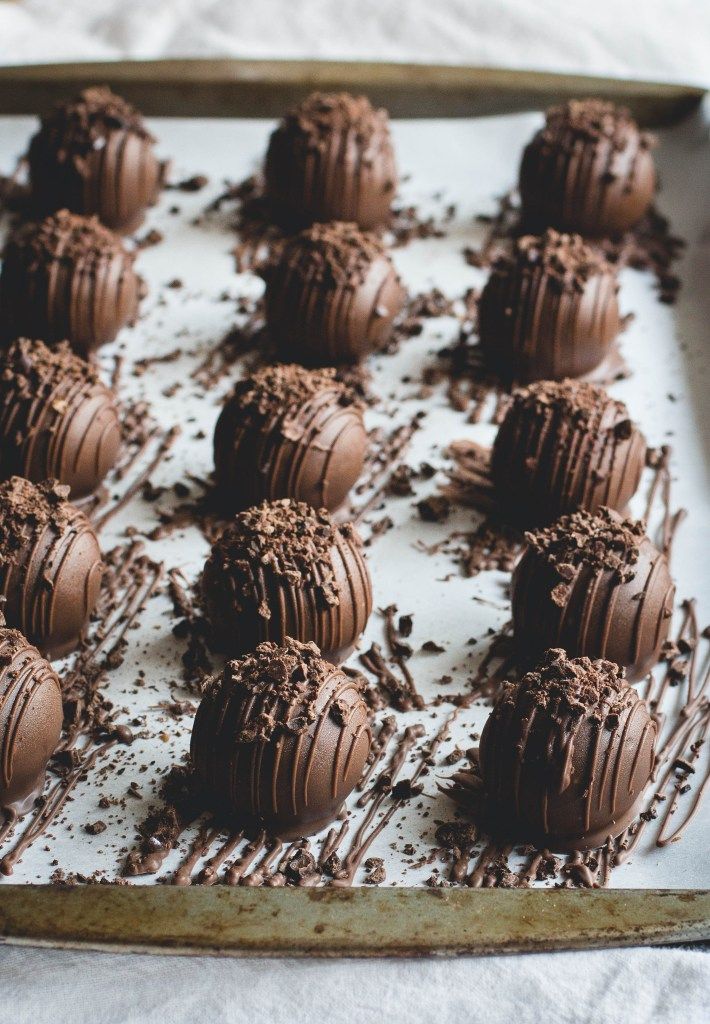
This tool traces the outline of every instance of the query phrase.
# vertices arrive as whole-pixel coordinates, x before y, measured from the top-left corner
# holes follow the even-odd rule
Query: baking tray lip
[[[0,885],[0,944],[185,955],[292,957],[408,957],[480,955],[707,941],[710,937],[710,890],[653,889],[539,890],[385,888],[252,890],[244,887],[149,887]]]
[[[276,116],[312,89],[366,91],[376,103],[388,106],[393,117],[429,117],[478,116],[532,109],[567,98],[592,94],[625,103],[645,125],[676,123],[698,106],[707,90],[698,85],[535,70],[442,63],[228,58],[224,57],[76,62],[0,66],[0,113],[40,113],[60,89],[66,92],[104,81],[153,116],[194,116],[211,117]]]

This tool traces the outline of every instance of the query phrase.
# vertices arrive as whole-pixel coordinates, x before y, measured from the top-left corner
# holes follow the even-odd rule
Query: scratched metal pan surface
[[[393,603],[413,618],[411,671],[427,708],[396,714],[396,732],[382,770],[408,726],[422,726],[400,769],[400,779],[417,778],[423,792],[411,801],[358,805],[358,792],[349,802],[343,857],[364,838],[368,857],[381,858],[386,878],[376,890],[364,885],[368,870],[358,861],[351,889],[338,891],[192,885],[188,890],[155,885],[156,876],[132,877],[130,887],[80,886],[69,890],[48,886],[58,867],[67,875],[117,879],[163,776],[188,750],[191,716],[169,717],[159,703],[192,696],[180,689],[182,645],[172,636],[171,604],[163,594],[151,600],[131,631],[123,663],[108,675],[107,692],[136,732],[135,742],[96,761],[46,835],[29,847],[0,888],[0,934],[5,941],[194,952],[395,955],[557,948],[701,939],[708,936],[708,807],[702,807],[680,842],[658,847],[656,826],[647,828],[632,857],[610,874],[609,891],[560,892],[551,881],[531,890],[485,892],[467,887],[433,890],[425,883],[446,876],[450,866],[434,854],[436,824],[453,819],[453,804],[443,791],[456,768],[455,750],[471,747],[487,716],[486,706],[474,706],[451,722],[452,705],[435,699],[462,691],[486,649],[486,638],[509,618],[504,572],[490,572],[466,579],[449,550],[427,555],[422,550],[474,525],[471,510],[457,510],[445,524],[422,523],[414,506],[443,480],[446,444],[461,437],[488,443],[494,435],[492,398],[475,425],[448,404],[441,385],[423,399],[412,382],[461,328],[455,315],[432,319],[395,354],[372,359],[373,390],[386,400],[368,414],[370,426],[391,433],[424,409],[428,414],[402,457],[413,467],[426,460],[439,471],[435,480],[414,481],[415,495],[390,498],[367,519],[391,518],[394,528],[374,538],[368,550],[377,609]],[[175,180],[204,172],[210,183],[198,193],[167,192],[140,232],[159,229],[164,241],[139,253],[138,265],[150,288],[139,324],[100,353],[107,377],[123,356],[119,387],[124,401],[145,396],[164,432],[179,424],[182,436],[150,477],[155,488],[167,488],[157,505],[137,495],[101,531],[105,549],[124,541],[127,526],[146,533],[156,526],[156,509],[179,501],[172,485],[211,470],[211,435],[221,399],[241,370],[238,363],[205,388],[200,367],[235,322],[235,299],[261,293],[257,278],[234,270],[233,207],[202,215],[227,180],[238,181],[257,167],[273,122],[265,120],[153,119],[161,153],[173,159]],[[703,400],[707,393],[708,361],[705,326],[710,312],[707,196],[710,166],[706,121],[700,113],[661,133],[657,155],[663,186],[659,206],[689,243],[679,271],[684,286],[675,307],[659,304],[650,275],[626,269],[622,276],[622,309],[635,314],[620,343],[632,375],[611,388],[626,402],[652,445],[673,445],[671,506],[691,509],[674,545],[673,566],[680,598],[695,597],[701,627],[710,615],[709,583],[701,554],[706,548],[708,426]],[[476,119],[396,121],[393,133],[405,179],[401,197],[444,223],[444,234],[394,250],[394,259],[411,293],[437,286],[452,299],[483,283],[485,273],[466,264],[461,251],[482,243],[486,227],[474,218],[495,212],[497,198],[514,183],[519,150],[542,118],[538,112]],[[151,557],[195,580],[208,546],[196,528],[186,527],[146,546]],[[9,169],[35,126],[32,117],[0,118],[0,167]],[[195,844],[193,829],[160,867],[159,880],[170,880]],[[675,819],[680,824],[708,770],[704,749]],[[362,646],[383,642],[383,618],[374,613]],[[188,880],[196,882],[220,840],[197,859]],[[651,477],[647,477],[632,510],[641,515]],[[111,485],[112,500],[132,485],[130,477]],[[420,651],[427,639],[444,647],[439,655]],[[650,529],[658,531],[663,510],[656,503]],[[107,829],[92,835],[84,829],[100,818]],[[134,473],[149,464],[155,451],[149,447]],[[261,850],[242,879],[260,870]]]

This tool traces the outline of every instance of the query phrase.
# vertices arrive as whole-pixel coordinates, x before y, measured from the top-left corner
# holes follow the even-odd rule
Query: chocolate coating
[[[41,121],[40,129],[30,142],[28,157],[30,180],[33,200],[40,217],[64,207],[78,214],[96,214],[105,225],[121,232],[130,232],[139,226],[147,208],[156,202],[165,179],[166,165],[157,159],[153,150],[155,139],[147,130],[140,113],[104,86],[82,90],[74,99],[57,104]]]
[[[40,341],[18,339],[0,358],[0,480],[19,475],[37,483],[53,477],[69,487],[72,499],[86,496],[95,490],[115,463],[121,444],[121,431],[115,397],[90,366],[72,352],[67,343],[61,343],[52,351]]]
[[[272,832],[286,839],[315,833],[335,819],[343,802],[362,776],[370,750],[371,732],[368,711],[357,682],[321,658],[317,646],[286,639],[282,647],[268,642],[259,645],[253,653],[227,663],[223,672],[207,684],[194,721],[191,743],[192,765],[215,809],[239,819],[256,820]]]
[[[582,511],[563,517],[550,527],[526,535],[528,545],[514,572],[511,596],[515,644],[526,658],[537,659],[546,648],[563,647],[570,656],[609,659],[624,668],[629,679],[640,679],[659,659],[662,646],[667,637],[673,609],[674,588],[667,559],[645,535],[645,523],[623,519],[617,512],[601,507],[595,515]]]
[[[0,333],[6,342],[20,336],[41,338],[49,344],[68,339],[76,352],[85,357],[99,346],[114,339],[121,328],[135,321],[144,285],[134,269],[134,255],[126,250],[118,236],[100,224],[96,218],[83,218],[62,210],[41,222],[24,225],[11,237],[5,249],[0,284]]]
[[[491,473],[498,501],[505,516],[511,521],[533,526],[552,522],[561,515],[582,508],[593,512],[603,505],[621,512],[637,489],[645,463],[646,443],[642,434],[631,421],[626,406],[610,397],[602,387],[578,381],[565,380],[560,382],[542,381],[517,390],[497,434],[492,451]]]
[[[403,305],[405,293],[390,259],[382,245],[374,236],[359,231],[352,223],[316,224],[286,243],[274,261],[265,268],[265,316],[269,335],[284,359],[295,360],[308,365],[323,365],[358,362],[371,352],[384,346],[391,335],[393,322]]]
[[[503,379],[526,383],[536,380],[583,376],[601,363],[622,326],[617,298],[618,286],[614,269],[601,255],[586,245],[579,235],[561,235],[550,229],[542,236],[523,236],[516,241],[512,254],[498,257],[479,302],[479,336],[487,363]]]
[[[18,629],[47,656],[59,656],[68,652],[78,643],[98,599],[102,572],[101,554],[95,534],[86,516],[66,500],[68,488],[50,480],[36,485],[17,476],[0,484],[0,596],[5,598],[3,609],[9,625]]]
[[[231,656],[243,654],[265,640],[281,644],[288,637],[317,644],[324,656],[335,661],[351,648],[366,626],[372,607],[371,583],[359,536],[350,524],[336,526],[325,509],[316,510],[300,502],[283,499],[255,507],[238,514],[213,546],[202,575],[202,592],[205,609],[217,644]]]
[[[617,235],[633,227],[647,211],[654,197],[656,178],[651,149],[654,140],[647,133],[641,132],[627,111],[610,103],[593,100],[571,101],[547,111],[545,127],[538,132],[524,150],[519,177],[523,221],[527,230],[538,232],[548,227],[589,236]]]
[[[247,508],[262,501],[287,497],[332,511],[340,506],[362,471],[368,443],[362,408],[345,386],[336,380],[334,370],[308,370],[296,365],[268,366],[238,383],[217,421],[214,438],[215,477],[223,502],[232,510]]]
[[[43,786],[47,763],[59,741],[63,719],[60,680],[50,665],[25,639],[20,632],[5,627],[0,618],[0,809],[20,815],[28,812]]]
[[[568,658],[563,650],[549,650],[538,668],[515,683],[507,682],[484,727],[480,743],[480,768],[491,812],[516,841],[530,842],[555,851],[596,848],[604,844],[608,836],[617,837],[636,816],[654,767],[657,728],[645,704],[625,680],[621,669],[610,661]]]
[[[278,214],[284,219],[298,225],[336,220],[351,221],[366,229],[387,224],[391,215],[391,206],[397,187],[397,172],[386,110],[373,109],[368,99],[347,94],[324,94],[315,92],[290,111],[271,136],[265,160],[265,176],[267,193]]]

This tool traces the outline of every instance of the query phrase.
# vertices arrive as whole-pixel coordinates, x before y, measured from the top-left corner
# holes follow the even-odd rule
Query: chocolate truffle
[[[202,591],[205,608],[217,644],[232,657],[245,653],[264,641],[282,643],[287,636],[303,642],[315,642],[328,659],[336,661],[346,656],[366,626],[372,607],[371,583],[359,536],[350,524],[336,526],[325,509],[316,510],[301,502],[284,499],[260,505],[238,514],[214,545],[203,572]]]
[[[215,475],[223,502],[232,510],[247,508],[262,501],[287,497],[332,511],[340,506],[362,470],[368,442],[361,405],[341,382],[336,381],[334,369],[308,370],[296,365],[277,365],[264,368],[238,384],[223,409],[216,426],[214,441]]]
[[[101,554],[95,534],[86,516],[67,500],[68,488],[50,480],[36,485],[18,476],[0,484],[0,596],[6,600],[3,609],[9,625],[17,628],[46,655],[57,657],[69,652],[80,639],[98,599],[102,572]]]
[[[68,343],[61,343],[52,351],[40,341],[18,339],[0,358],[0,480],[19,475],[37,483],[53,477],[69,487],[72,499],[83,497],[95,490],[115,463],[121,444],[121,433],[116,402],[113,394],[88,364],[72,353]]]
[[[667,638],[673,609],[674,588],[667,559],[645,535],[645,523],[623,519],[618,513],[603,507],[594,514],[584,511],[561,517],[554,525],[525,535],[528,547],[513,573],[512,608],[515,644],[525,657],[536,659],[549,647],[563,647],[570,656],[608,659],[623,667],[631,680],[639,679],[658,661],[662,645]]]
[[[537,380],[584,376],[601,363],[622,326],[617,298],[618,287],[615,271],[603,256],[585,244],[580,236],[559,234],[550,228],[543,236],[523,236],[516,241],[511,255],[501,255],[495,262],[479,303],[479,337],[487,363],[502,379],[526,383]]]
[[[570,101],[547,111],[545,125],[525,148],[520,168],[519,181],[523,221],[526,229],[537,232],[549,227],[590,236],[618,235],[633,227],[647,211],[654,197],[656,178],[651,151],[653,140],[647,133],[641,132],[627,110],[599,100]]]
[[[265,162],[265,175],[267,194],[280,218],[289,222],[303,225],[317,221],[348,220],[366,229],[388,224],[391,214],[391,206],[397,187],[397,174],[387,111],[373,108],[368,99],[347,94],[324,94],[315,92],[290,111],[271,136]]]
[[[283,358],[311,365],[348,364],[360,361],[371,352],[385,346],[391,335],[393,321],[404,303],[405,293],[390,259],[380,242],[372,235],[360,232],[353,224],[337,223],[314,225],[288,242],[263,272],[265,280],[265,313],[268,332]]]
[[[68,339],[76,352],[84,357],[101,345],[114,339],[120,329],[136,319],[143,283],[134,270],[134,255],[126,250],[118,236],[100,224],[96,218],[83,218],[63,210],[39,223],[26,224],[16,232],[6,246],[0,278],[0,331],[6,341],[21,336],[40,338],[49,344]]]
[[[337,816],[343,802],[361,777],[370,751],[371,732],[367,708],[357,682],[323,659],[314,643],[302,644],[287,637],[282,646],[262,642],[255,651],[227,664],[223,672],[207,684],[194,721],[191,744],[192,765],[216,811],[249,822],[255,820],[284,839],[316,833]]]
[[[156,158],[153,150],[155,139],[146,129],[142,116],[124,100],[103,86],[84,90],[72,100],[57,104],[52,111],[42,118],[40,129],[30,142],[28,157],[31,191],[36,210],[40,216],[65,208],[79,214],[96,214],[105,225],[121,232],[129,232],[140,226],[147,208],[155,203],[163,185],[167,166]]]
[[[43,786],[47,763],[59,741],[62,724],[62,699],[59,679],[49,663],[25,639],[20,632],[6,627],[0,615],[0,810],[21,816],[29,811]]]
[[[657,726],[644,702],[626,681],[622,670],[612,662],[585,658],[570,659],[560,648],[548,651],[537,669],[524,675],[519,682],[507,682],[484,727],[480,743],[480,768],[491,814],[513,839],[558,851],[595,848],[603,845],[609,836],[617,837],[639,812],[644,792],[654,769]]]
[[[630,420],[628,410],[622,402],[612,399],[602,387],[579,381],[566,380],[559,382],[544,381],[516,390],[494,442],[491,463],[491,473],[498,502],[503,514],[509,521],[531,526],[548,524],[563,514],[582,508],[594,513],[602,504],[621,512],[637,489],[645,463],[646,443],[642,434]]]

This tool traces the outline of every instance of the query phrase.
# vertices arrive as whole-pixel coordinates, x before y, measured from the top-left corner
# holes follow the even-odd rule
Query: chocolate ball
[[[105,225],[124,233],[132,231],[142,223],[147,208],[156,202],[164,182],[167,166],[154,155],[154,137],[147,131],[142,116],[124,100],[105,87],[84,89],[72,100],[59,103],[41,121],[40,129],[30,142],[28,157],[30,182],[33,201],[40,217],[64,207],[78,214],[96,214]]]
[[[550,229],[542,236],[523,236],[516,241],[512,253],[498,258],[480,298],[479,309],[479,336],[487,364],[503,379],[526,383],[536,380],[583,376],[601,364],[622,327],[617,297],[618,285],[614,269],[600,254],[586,245],[579,235],[562,235]]]
[[[393,321],[403,306],[405,293],[390,259],[381,243],[372,235],[360,232],[352,223],[315,224],[288,242],[263,272],[266,283],[264,302],[268,333],[283,358],[311,365],[345,364],[356,363],[375,350],[384,347],[391,336]]]
[[[103,568],[97,538],[86,516],[67,500],[68,488],[50,480],[36,485],[18,476],[0,484],[0,596],[6,600],[3,609],[9,625],[18,629],[47,656],[58,657],[69,652],[79,642],[98,599]]]
[[[69,487],[72,499],[83,497],[95,490],[115,463],[121,446],[121,432],[115,396],[89,365],[73,353],[67,343],[60,343],[53,351],[40,341],[20,339],[11,344],[7,352],[0,355],[0,480],[19,475],[37,483],[53,477]]]
[[[496,497],[503,515],[510,521],[530,526],[546,525],[562,515],[581,508],[593,512],[603,505],[622,512],[638,487],[646,459],[646,442],[638,428],[631,422],[627,408],[622,402],[612,399],[602,387],[579,381],[565,380],[560,382],[542,381],[515,391],[493,445],[491,471]]]
[[[287,497],[332,511],[340,506],[362,471],[368,440],[364,424],[362,406],[345,386],[336,380],[334,369],[308,370],[296,365],[268,366],[238,383],[217,421],[214,438],[215,476],[222,500],[231,510],[243,509],[263,501]]]
[[[26,640],[19,631],[7,628],[0,615],[0,809],[19,816],[29,811],[43,787],[47,763],[58,744],[62,726],[62,699],[60,681],[50,664]]]
[[[366,626],[372,607],[371,583],[358,534],[350,524],[336,526],[325,509],[316,510],[301,502],[284,499],[259,505],[238,514],[213,546],[202,575],[202,593],[205,608],[217,645],[231,656],[243,654],[265,640],[282,644],[287,636],[303,642],[314,641],[328,659],[336,661],[346,656]]]
[[[563,647],[570,656],[609,659],[624,668],[629,679],[637,680],[656,664],[668,634],[673,608],[674,588],[667,559],[646,536],[644,523],[623,519],[617,512],[603,507],[594,514],[582,511],[561,518],[550,527],[526,534],[527,547],[514,572],[512,586],[512,610],[515,644],[525,658],[536,659],[548,648]]]
[[[368,710],[356,681],[323,659],[314,643],[302,644],[286,637],[281,647],[271,643],[260,644],[255,651],[227,664],[223,672],[206,685],[194,722],[191,743],[192,764],[210,802],[218,813],[250,822],[254,820],[285,840],[318,832],[337,817],[343,802],[361,778],[370,751],[371,733]]]
[[[5,249],[0,280],[0,333],[6,342],[20,336],[41,338],[49,344],[68,339],[75,351],[85,357],[99,346],[113,340],[121,328],[135,321],[143,288],[142,282],[134,269],[134,255],[126,250],[118,236],[100,224],[96,218],[83,218],[62,210],[41,222],[24,225],[10,239]]]
[[[632,228],[650,208],[655,192],[656,178],[651,149],[654,141],[647,133],[641,132],[627,110],[599,100],[570,101],[547,111],[545,125],[524,149],[519,177],[523,222],[527,230],[538,232],[548,227],[589,236],[618,235]]]
[[[324,94],[315,92],[288,113],[270,138],[265,164],[265,175],[267,194],[280,218],[297,225],[336,220],[353,221],[363,228],[374,228],[388,223],[397,186],[397,173],[387,111],[373,108],[368,99],[347,94]]]
[[[557,852],[601,847],[609,836],[618,837],[637,815],[654,769],[657,726],[643,700],[627,683],[621,669],[612,662],[585,658],[571,659],[560,649],[548,651],[539,666],[516,682],[507,682],[484,727],[480,743],[480,768],[491,815],[515,841],[529,842]]]

